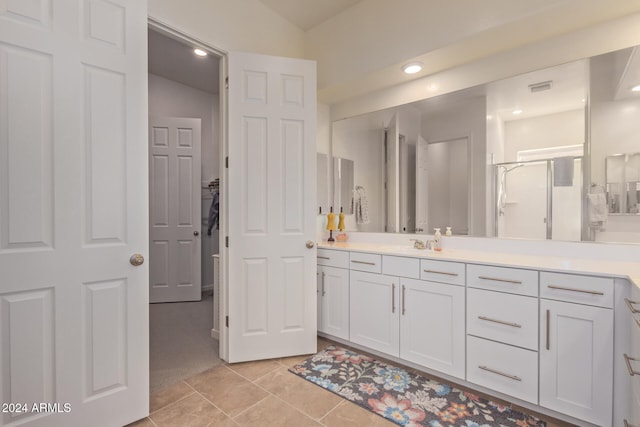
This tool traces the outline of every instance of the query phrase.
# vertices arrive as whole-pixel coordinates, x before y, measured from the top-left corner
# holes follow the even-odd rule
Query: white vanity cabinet
[[[318,278],[317,289],[318,331],[330,335],[347,340],[349,339],[349,253],[342,251],[331,251],[323,249],[318,249],[317,261],[318,265],[317,270]]]
[[[350,273],[350,341],[462,379],[465,375],[465,354],[464,325],[465,308],[464,264],[441,261],[432,261],[425,267],[424,260],[408,257],[382,256],[381,274],[353,270],[354,264]],[[451,281],[457,284],[441,283],[419,279],[423,269],[431,269],[436,277],[444,281]],[[366,261],[377,265],[377,259],[352,253],[351,260]],[[356,263],[356,268],[375,268],[369,264]]]
[[[397,277],[374,273],[350,270],[350,290],[349,301],[350,323],[350,340],[355,343],[398,357],[399,353],[399,281]]]
[[[463,379],[465,378],[465,287],[461,286],[406,278],[400,278],[400,354],[401,358],[438,371]]]
[[[540,278],[541,299],[540,304],[540,405],[567,415],[601,426],[608,426],[612,425],[613,387],[613,279],[567,274],[541,272]]]

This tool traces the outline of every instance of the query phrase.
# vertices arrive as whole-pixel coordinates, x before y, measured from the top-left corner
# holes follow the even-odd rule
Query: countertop
[[[484,264],[508,267],[520,267],[550,271],[622,278],[627,279],[636,286],[640,287],[640,263],[633,262],[587,259],[575,258],[570,256],[562,257],[551,257],[513,253],[501,253],[497,252],[455,249],[444,249],[440,252],[415,249],[409,245],[405,246],[381,243],[347,242],[326,242],[322,241],[316,246],[320,249],[330,249],[361,252],[376,253],[387,255],[433,259],[437,260]]]

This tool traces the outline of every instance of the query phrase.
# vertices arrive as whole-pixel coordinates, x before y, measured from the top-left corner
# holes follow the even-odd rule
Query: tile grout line
[[[193,391],[188,394],[161,407],[149,413],[149,417],[154,414],[166,408],[168,408],[187,398],[191,396],[195,393],[197,393],[197,390],[196,390],[183,380],[180,381],[184,383],[193,390]],[[180,384],[178,383],[177,383],[173,385]]]

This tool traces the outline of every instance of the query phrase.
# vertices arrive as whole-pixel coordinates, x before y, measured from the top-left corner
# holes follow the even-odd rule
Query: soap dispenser
[[[441,233],[440,228],[434,228],[435,231],[434,236],[434,250],[437,251],[441,251],[442,249],[441,243],[442,237]]]

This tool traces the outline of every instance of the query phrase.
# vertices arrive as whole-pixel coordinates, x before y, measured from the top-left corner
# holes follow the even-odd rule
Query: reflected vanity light
[[[640,85],[635,85],[637,86],[632,87],[631,91],[636,92],[640,92]]]
[[[407,74],[413,74],[417,73],[422,70],[423,66],[424,65],[420,62],[414,62],[406,64],[402,67],[403,72]]]
[[[207,56],[207,52],[201,49],[197,48],[196,47],[193,51],[195,55],[202,57],[206,57]]]

